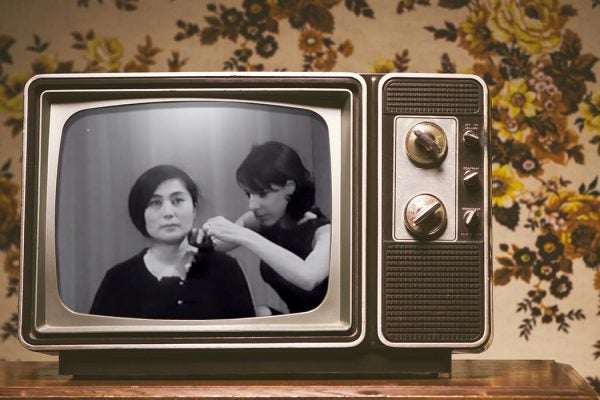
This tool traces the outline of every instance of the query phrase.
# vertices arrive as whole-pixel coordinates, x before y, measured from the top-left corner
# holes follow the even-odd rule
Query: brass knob
[[[447,217],[446,210],[442,202],[436,196],[429,194],[420,194],[410,199],[406,206],[404,215],[405,225],[410,234],[419,239],[429,240],[434,239],[443,233],[446,227],[447,221]]]
[[[412,127],[408,132],[406,136],[406,152],[411,161],[420,167],[427,168],[435,167],[441,163],[446,156],[448,147],[446,134],[441,127],[431,122],[420,122]]]

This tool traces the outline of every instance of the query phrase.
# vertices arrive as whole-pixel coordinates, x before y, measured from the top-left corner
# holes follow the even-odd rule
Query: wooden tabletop
[[[513,398],[536,399],[598,399],[596,392],[572,367],[547,360],[542,361],[510,360],[493,361],[487,360],[455,360],[452,364],[452,375],[451,379],[313,380],[250,380],[245,381],[183,380],[76,380],[69,376],[59,375],[57,362],[0,362],[0,399],[13,398],[39,399],[102,398],[134,399],[145,398],[253,398],[260,397],[283,398],[394,398],[427,399],[470,398],[502,399]]]

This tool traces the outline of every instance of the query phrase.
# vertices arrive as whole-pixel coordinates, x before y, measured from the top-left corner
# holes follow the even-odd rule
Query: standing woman
[[[144,237],[149,239],[150,245],[129,259],[120,263],[108,270],[96,294],[90,313],[95,314],[122,317],[164,319],[189,319],[193,320],[250,317],[255,315],[253,302],[244,276],[236,260],[227,255],[214,252],[203,252],[190,245],[187,238],[196,217],[199,194],[197,186],[185,172],[171,165],[159,165],[148,170],[139,177],[131,189],[129,197],[129,211],[132,222]]]
[[[331,229],[330,221],[315,205],[315,187],[309,171],[305,168],[298,154],[291,147],[279,142],[271,141],[258,146],[254,146],[237,170],[237,181],[248,197],[248,210],[234,223],[223,217],[210,218],[202,228],[214,240],[217,250],[226,251],[239,246],[247,248],[261,259],[260,268],[262,277],[279,295],[289,308],[290,313],[309,311],[317,307],[324,300],[328,285]],[[257,306],[257,315],[279,314],[279,310]]]

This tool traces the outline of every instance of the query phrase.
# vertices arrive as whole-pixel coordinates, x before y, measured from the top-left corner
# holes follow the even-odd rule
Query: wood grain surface
[[[132,399],[149,398],[165,399],[178,398],[192,399],[255,398],[261,397],[306,399],[311,398],[364,398],[433,399],[468,398],[504,399],[511,398],[534,399],[598,399],[597,394],[585,380],[569,365],[548,361],[508,360],[488,361],[454,360],[451,379],[347,380],[269,380],[226,381],[178,379],[159,380],[82,380],[58,374],[58,365],[54,362],[0,362],[0,399],[15,398],[37,399],[104,398]]]

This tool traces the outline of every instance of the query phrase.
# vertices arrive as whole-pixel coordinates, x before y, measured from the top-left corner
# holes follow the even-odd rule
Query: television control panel
[[[489,234],[488,139],[487,134],[488,104],[486,84],[473,76],[391,74],[383,77],[379,83],[380,208],[379,231],[379,333],[381,341],[392,347],[425,347],[476,348],[483,346],[489,336]]]

